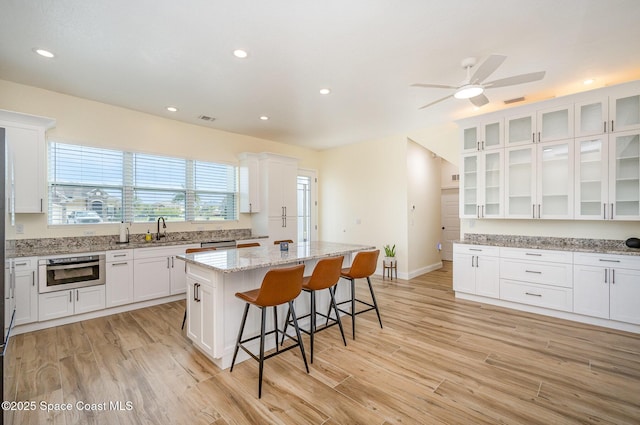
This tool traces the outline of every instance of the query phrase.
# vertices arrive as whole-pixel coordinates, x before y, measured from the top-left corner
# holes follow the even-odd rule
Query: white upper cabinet
[[[462,151],[467,152],[487,150],[496,149],[504,147],[503,128],[503,122],[502,118],[491,120],[475,125],[471,125],[462,129]]]
[[[573,137],[573,112],[574,106],[572,104],[537,111],[527,114],[516,115],[506,118],[505,123],[506,143],[506,147],[525,144],[545,142],[565,139]]]
[[[255,213],[260,212],[260,187],[259,164],[259,159],[257,154],[249,153],[243,153],[239,155],[240,162],[239,171],[239,193],[240,197],[239,204],[239,213]]]
[[[609,217],[614,220],[640,220],[640,130],[611,134],[609,144],[609,203],[611,211]]]
[[[464,218],[498,218],[503,216],[503,189],[504,185],[503,172],[503,149],[464,155],[462,161],[461,185],[462,189],[460,193],[462,207],[459,215]]]
[[[579,137],[606,134],[609,127],[608,118],[608,99],[607,96],[581,102],[575,104],[575,136]]]
[[[46,209],[45,201],[46,183],[46,162],[45,131],[55,125],[55,121],[51,119],[26,115],[8,111],[0,110],[0,126],[5,128],[5,137],[7,141],[9,156],[13,163],[14,181],[14,192],[15,202],[13,209],[15,213],[43,213]]]
[[[564,219],[573,218],[573,162],[573,139],[563,141],[542,143],[534,145],[509,148],[505,150],[505,218],[552,219]]]
[[[625,91],[615,87],[609,97],[609,110],[610,132],[619,132],[640,129],[640,90],[633,92]]]
[[[606,135],[595,136],[576,139],[575,144],[575,203],[574,218],[579,219],[588,219],[592,220],[607,219],[609,212],[608,203],[608,139]]]
[[[579,102],[575,104],[575,133],[576,137],[621,132],[640,129],[640,88],[634,89],[627,87],[615,87],[608,90],[608,96],[603,94],[590,100]]]

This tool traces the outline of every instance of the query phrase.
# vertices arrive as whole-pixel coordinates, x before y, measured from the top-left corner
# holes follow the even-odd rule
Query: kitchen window
[[[51,141],[49,145],[48,176],[49,203],[48,208],[48,223],[53,225],[131,222],[152,222],[162,215],[168,221],[237,220],[237,168],[231,165],[155,155],[60,143]]]

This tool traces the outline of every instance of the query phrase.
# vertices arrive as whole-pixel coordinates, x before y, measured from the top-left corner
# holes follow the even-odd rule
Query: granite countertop
[[[529,249],[538,249],[579,252],[609,254],[632,255],[640,256],[640,249],[630,248],[625,245],[625,241],[617,240],[592,239],[524,236],[502,235],[465,234],[465,240],[456,241],[454,243]]]
[[[55,238],[25,239],[15,240],[15,257],[41,256],[97,252],[126,249],[168,247],[179,245],[198,244],[205,242],[235,241],[251,239],[265,239],[269,237],[252,235],[250,229],[233,229],[231,230],[191,232],[169,232],[166,239],[148,242],[144,240],[144,234],[132,234],[129,243],[121,244],[117,243],[118,236],[109,235],[104,236],[68,237]]]
[[[294,263],[331,256],[342,255],[364,250],[376,249],[374,246],[349,244],[318,241],[313,242],[289,244],[289,251],[280,251],[280,247],[275,245],[215,251],[206,251],[189,254],[175,256],[189,263],[205,267],[212,270],[224,273],[229,273],[260,268]]]

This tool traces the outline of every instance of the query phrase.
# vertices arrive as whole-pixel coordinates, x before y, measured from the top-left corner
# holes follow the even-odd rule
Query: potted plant
[[[395,247],[396,249],[395,243],[393,246],[387,245],[384,246],[385,256],[384,260],[385,264],[393,265],[396,261],[395,254]]]

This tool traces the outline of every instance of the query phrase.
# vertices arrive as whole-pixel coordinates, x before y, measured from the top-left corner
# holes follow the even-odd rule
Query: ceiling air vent
[[[524,101],[525,99],[525,97],[517,97],[519,98],[515,98],[507,100],[504,101],[504,104],[510,104]]]
[[[216,118],[204,115],[201,115],[197,118],[204,121],[213,122],[215,119]]]

